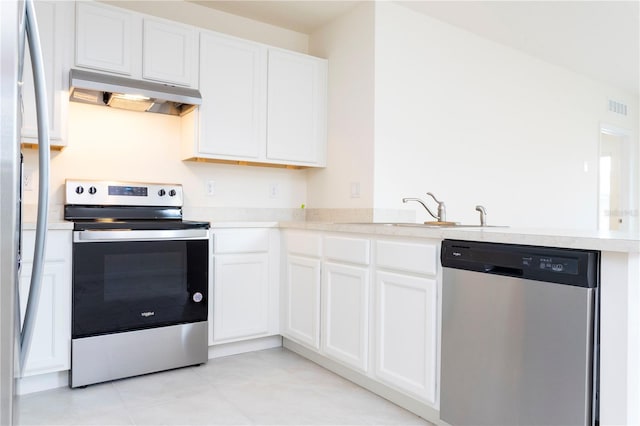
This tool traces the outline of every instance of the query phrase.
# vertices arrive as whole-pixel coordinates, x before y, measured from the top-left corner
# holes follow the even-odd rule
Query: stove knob
[[[158,195],[160,196],[164,196],[166,193],[167,192],[163,189],[161,189],[158,191]]]
[[[173,189],[172,188],[169,192],[169,196],[173,197],[174,196],[177,194],[175,190]]]
[[[78,186],[75,188],[75,192],[78,194],[82,194],[84,192],[84,188],[82,186]]]
[[[91,186],[88,191],[91,195],[95,194],[97,191],[96,187],[95,186]]]
[[[192,298],[194,302],[198,303],[202,301],[203,300],[203,296],[202,293],[198,292],[194,293]]]

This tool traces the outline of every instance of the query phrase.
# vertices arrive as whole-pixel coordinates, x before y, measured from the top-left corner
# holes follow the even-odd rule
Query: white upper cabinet
[[[326,60],[294,52],[286,51],[204,30],[200,38],[200,79],[199,86],[203,99],[199,112],[183,120],[186,135],[193,131],[195,138],[183,137],[183,159],[207,159],[213,161],[233,161],[261,165],[276,165],[306,167],[322,167],[326,165],[326,116],[327,66]]]
[[[97,70],[121,74],[135,78],[139,78],[140,74],[142,46],[142,19],[140,15],[124,10],[92,2],[76,2],[76,66],[91,68]]]
[[[306,164],[325,165],[326,125],[327,60],[271,48],[268,60],[268,104],[267,159]]]
[[[194,27],[186,26],[145,18],[143,25],[143,78],[163,82],[190,87],[197,87],[197,61],[193,58],[197,58],[198,52],[197,45],[198,41],[197,32]]]
[[[73,6],[67,2],[39,1],[35,5],[43,57],[49,124],[50,143],[53,148],[61,148],[66,146],[66,117],[68,101],[67,97],[63,95],[68,89],[68,77],[64,71],[68,68],[69,56],[66,47],[70,42],[72,35],[70,28]],[[30,144],[38,144],[37,121],[34,82],[28,44],[25,48],[22,94],[22,103],[23,113],[22,118],[21,141]]]
[[[76,8],[76,46],[75,65],[103,72],[119,74],[136,79],[145,79],[173,85],[197,87],[198,55],[198,45],[197,28],[157,18],[153,18],[126,10],[94,2],[78,2]]]
[[[198,151],[202,154],[231,159],[240,158],[256,160],[260,157],[264,141],[266,122],[265,106],[266,102],[266,48],[260,45],[208,32],[202,32],[200,40],[200,90],[204,100],[200,108],[201,121]]]

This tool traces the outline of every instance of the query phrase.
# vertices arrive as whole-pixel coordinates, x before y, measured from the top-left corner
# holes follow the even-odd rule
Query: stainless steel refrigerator
[[[43,65],[33,0],[0,0],[0,255],[0,425],[10,425],[15,423],[16,379],[24,365],[30,345],[41,283],[47,222],[49,167],[49,128]],[[18,284],[20,271],[21,197],[22,166],[20,148],[20,137],[22,102],[21,89],[23,72],[32,72],[35,87],[39,150],[39,188],[36,239],[32,277],[28,294],[19,295]],[[19,297],[28,297],[26,312],[21,322]],[[25,50],[29,52],[33,70],[23,70]]]

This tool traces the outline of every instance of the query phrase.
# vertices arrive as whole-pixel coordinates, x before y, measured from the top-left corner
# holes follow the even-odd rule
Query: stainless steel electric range
[[[72,271],[72,350],[70,386],[74,387],[207,362],[207,319],[209,268],[209,223],[182,220],[183,193],[181,185],[102,181],[67,180],[64,219],[74,222]]]

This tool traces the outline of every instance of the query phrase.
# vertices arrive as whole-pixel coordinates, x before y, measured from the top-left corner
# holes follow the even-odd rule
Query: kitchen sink
[[[351,222],[349,223],[335,223],[338,224],[361,225],[372,225],[385,226],[406,227],[431,228],[505,228],[508,226],[496,225],[484,225],[484,226],[476,224],[463,224],[455,222],[434,222],[414,223],[406,222],[408,223],[400,222]]]

